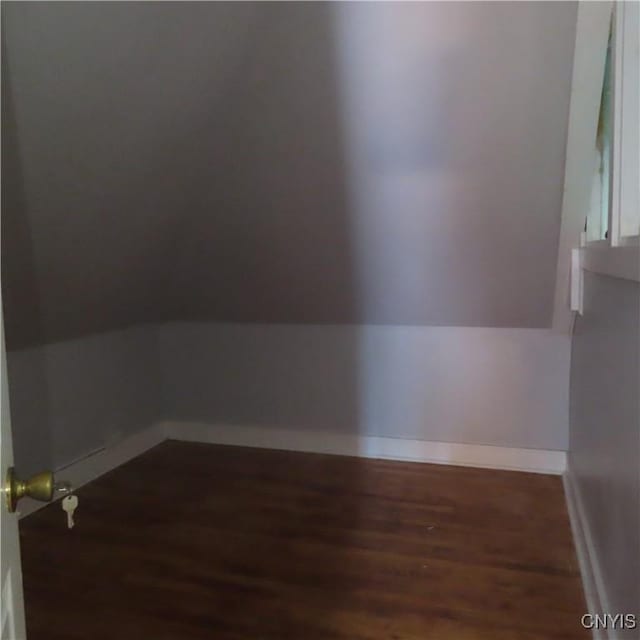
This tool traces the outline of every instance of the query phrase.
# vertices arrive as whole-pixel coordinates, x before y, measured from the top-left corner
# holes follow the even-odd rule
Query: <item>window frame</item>
[[[612,75],[613,91],[609,194],[608,231],[606,239],[587,240],[587,231],[581,231],[579,248],[572,249],[570,264],[570,283],[569,296],[571,312],[583,313],[584,271],[632,281],[640,283],[640,124],[640,3],[619,0],[611,5],[609,17],[613,17],[613,71]],[[601,228],[603,218],[601,210],[595,211],[591,205],[593,198],[588,197],[587,230],[591,220],[597,216],[596,224]],[[636,233],[628,234],[629,226]],[[573,319],[570,324],[570,333],[573,329]],[[593,18],[601,19],[594,13]]]
[[[614,8],[615,27],[614,36],[614,81],[613,114],[612,169],[609,228],[610,232],[611,246],[635,246],[640,244],[640,166],[639,137],[640,103],[639,99],[640,85],[640,4],[636,2],[618,2]],[[634,232],[628,233],[630,226]]]
[[[639,123],[640,63],[638,49],[640,45],[640,3],[618,1],[611,7],[613,28],[612,41],[613,57],[612,89],[613,95],[612,116],[612,139],[611,143],[608,224],[607,237],[588,241],[584,235],[581,244],[586,249],[602,250],[608,248],[640,246],[640,197]],[[588,225],[601,227],[601,212],[590,206],[587,217]],[[630,227],[634,228],[635,233],[627,233]],[[600,256],[596,262],[601,262]]]

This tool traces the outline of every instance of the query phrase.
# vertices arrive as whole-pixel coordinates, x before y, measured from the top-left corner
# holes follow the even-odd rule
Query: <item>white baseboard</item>
[[[167,439],[162,424],[155,424],[114,444],[92,453],[87,456],[55,470],[56,481],[69,481],[74,488],[78,488],[134,458]],[[25,497],[20,503],[18,513],[20,518],[26,517],[44,507],[46,503],[39,502]]]
[[[566,463],[566,452],[441,442],[287,429],[230,425],[215,425],[190,422],[163,421],[55,471],[57,480],[65,480],[78,488],[139,455],[167,439],[195,442],[331,454],[361,457],[442,464],[554,474],[564,474]],[[19,517],[27,517],[47,504],[26,498],[20,502]]]
[[[555,474],[563,474],[566,467],[566,453],[562,451],[503,447],[345,434],[314,431],[231,425],[216,425],[191,422],[166,422],[161,423],[167,438],[185,441],[298,451],[406,461],[410,461]]]
[[[613,611],[609,608],[599,563],[586,517],[579,488],[572,474],[567,470],[563,476],[563,481],[568,512],[585,595],[588,613],[595,614],[607,613]],[[616,640],[617,634],[612,630],[607,631],[593,628],[593,640]]]

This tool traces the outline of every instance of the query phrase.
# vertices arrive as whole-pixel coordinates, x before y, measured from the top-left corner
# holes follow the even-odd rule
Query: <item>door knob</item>
[[[45,471],[37,474],[26,480],[21,480],[16,476],[15,469],[12,467],[8,469],[6,480],[5,491],[6,504],[8,511],[12,513],[15,512],[18,502],[22,497],[27,496],[39,501],[50,502],[53,498],[55,493],[66,494],[71,491],[71,487],[67,482],[55,483],[53,472],[49,471]]]

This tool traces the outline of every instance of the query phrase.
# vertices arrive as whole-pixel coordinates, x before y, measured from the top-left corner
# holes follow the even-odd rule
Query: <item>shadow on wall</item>
[[[229,109],[224,115],[230,153],[220,170],[219,184],[227,184],[222,194],[206,188],[212,177],[201,170],[187,182],[193,190],[176,226],[177,256],[168,275],[167,301],[174,314],[197,317],[233,319],[233,309],[243,308],[225,282],[227,269],[242,273],[247,288],[260,299],[260,308],[267,310],[267,320],[282,320],[279,309],[294,310],[288,321],[306,323],[332,320],[324,291],[329,290],[340,319],[357,317],[357,294],[352,277],[354,271],[343,134],[332,10],[327,4],[307,5],[289,4],[262,8],[259,24],[265,37],[251,40],[242,74],[247,81],[230,89],[245,109]],[[31,209],[22,182],[20,149],[7,70],[3,74],[3,147],[3,182],[2,239],[3,281],[16,461],[24,475],[52,465],[52,441],[59,442],[61,433],[51,434],[52,408],[55,404],[57,429],[100,431],[100,423],[77,425],[88,390],[74,398],[69,389],[51,400],[47,377],[57,368],[46,364],[55,351],[47,348],[47,327],[42,326],[42,314],[38,256],[34,255],[31,227],[44,212]],[[284,392],[290,397],[288,411],[274,405],[282,395],[263,396],[257,407],[258,415],[272,415],[288,426],[304,424],[308,405],[315,406],[316,429],[336,424],[335,405],[339,395],[340,418],[355,426],[359,425],[359,354],[356,340],[343,341],[337,358],[326,359],[321,342],[305,344],[303,334],[297,363],[282,360],[278,351],[269,354],[268,363],[291,371],[296,379]],[[340,492],[346,495],[340,509],[340,526],[331,531],[323,562],[325,571],[338,566],[344,576],[349,574],[348,535],[359,535],[361,464],[348,465],[338,461]],[[322,511],[336,508],[331,488],[323,489],[323,467],[318,458],[318,504],[283,509],[277,526],[284,533],[294,532],[304,517],[322,517]],[[343,598],[355,585],[332,580],[330,587],[322,589],[316,611],[328,630],[332,628]],[[233,353],[225,377],[239,393],[261,397],[242,366],[234,370],[233,362],[242,362],[243,353]],[[268,616],[276,637],[305,632],[304,621],[276,615],[255,610],[255,614]],[[207,241],[212,228],[220,236],[216,244],[221,269],[211,270],[209,262],[197,262],[212,251]],[[76,377],[81,366],[100,367],[100,359],[78,352],[70,358]],[[252,615],[251,600],[244,601],[240,592],[234,605],[244,614],[237,621]],[[252,345],[245,335],[240,347],[250,360],[263,344]],[[253,252],[253,243],[262,243],[264,236],[277,239],[273,246]],[[225,224],[211,225],[210,210],[224,211]],[[314,388],[317,368],[325,366],[325,387]],[[261,170],[253,172],[257,164],[245,162],[244,153],[261,157]],[[230,344],[207,345],[216,359]],[[294,563],[284,569],[283,582],[295,580]],[[42,268],[54,267],[61,256],[49,256]],[[234,420],[253,422],[256,415],[239,413]],[[243,407],[243,397],[229,393],[235,407]],[[93,370],[86,370],[85,380],[102,380]],[[291,230],[288,221],[292,215],[304,219]],[[209,397],[208,388],[195,386],[194,393]],[[216,306],[216,298],[232,301],[230,307]],[[254,211],[255,198],[266,204],[263,210]],[[96,411],[110,412],[108,398]],[[159,386],[156,401],[161,407],[165,399]],[[28,361],[15,356],[29,347]],[[70,421],[60,424],[60,406]],[[263,82],[270,82],[269,98],[265,98]],[[261,256],[251,263],[242,262],[248,255]],[[192,348],[201,351],[194,331]],[[197,275],[182,282],[182,273]],[[80,350],[84,343],[78,340],[72,350]],[[37,432],[26,432],[25,426],[37,427]],[[56,394],[66,385],[54,384]],[[85,202],[89,210],[99,202]],[[308,59],[299,53],[314,51]],[[258,106],[263,118],[254,118]],[[214,120],[205,126],[220,127]],[[206,376],[199,382],[212,383]],[[294,286],[282,286],[283,279]]]
[[[181,321],[307,324],[353,322],[357,315],[357,292],[354,281],[354,261],[344,134],[333,11],[329,5],[296,3],[257,3],[245,52],[223,97],[224,107],[212,112],[207,120],[196,123],[189,135],[197,139],[204,130],[217,132],[209,146],[226,150],[224,154],[208,155],[192,181],[191,205],[182,211],[173,237],[173,260],[167,266],[165,297],[168,320]]]
[[[14,457],[20,464],[21,473],[30,474],[52,467],[51,435],[48,418],[49,386],[44,350],[34,349],[28,367],[14,366],[15,361],[11,356],[11,350],[46,343],[46,335],[42,320],[40,287],[31,234],[31,219],[28,213],[10,77],[7,66],[6,40],[3,32],[2,45],[2,160],[1,244],[2,296],[11,410],[14,436]]]
[[[162,393],[168,418],[190,421],[325,431],[345,430],[358,432],[360,423],[361,361],[356,332],[333,325],[359,317],[359,306],[347,160],[334,9],[327,3],[275,3],[256,8],[255,31],[227,99],[229,107],[206,127],[219,129],[227,153],[214,172],[219,189],[214,194],[205,187],[211,176],[202,176],[201,198],[184,213],[166,286],[170,322],[157,328],[164,387]],[[231,550],[228,561],[235,571],[261,577],[289,599],[296,599],[296,581],[310,580],[315,586],[314,607],[281,608],[251,594],[234,596],[232,606],[243,613],[223,633],[241,633],[249,620],[259,620],[263,638],[304,637],[312,624],[332,636],[340,627],[344,600],[357,594],[357,579],[350,574],[351,548],[360,544],[366,519],[359,494],[367,487],[366,464],[325,463],[322,458],[300,460],[280,453],[282,467],[259,469],[265,488],[259,509],[278,512],[277,530],[264,532],[265,553],[250,567]],[[308,545],[300,536],[309,520],[320,522],[339,511],[339,522],[317,531],[321,543]],[[268,491],[271,482],[290,484],[292,504],[269,504]],[[232,505],[239,522],[258,522],[250,500]],[[302,465],[315,467],[316,483],[308,488],[298,484]],[[238,477],[233,449],[219,463],[233,466],[227,477]],[[218,212],[215,224],[207,212]],[[273,563],[272,559],[285,557],[289,561]]]

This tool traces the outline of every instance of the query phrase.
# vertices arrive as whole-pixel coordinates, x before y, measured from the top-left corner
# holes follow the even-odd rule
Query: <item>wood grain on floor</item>
[[[580,625],[580,616],[586,611],[560,477],[552,476],[168,441],[81,489],[75,529],[67,530],[65,515],[56,503],[20,522],[28,640],[325,640],[479,640],[589,638]]]

